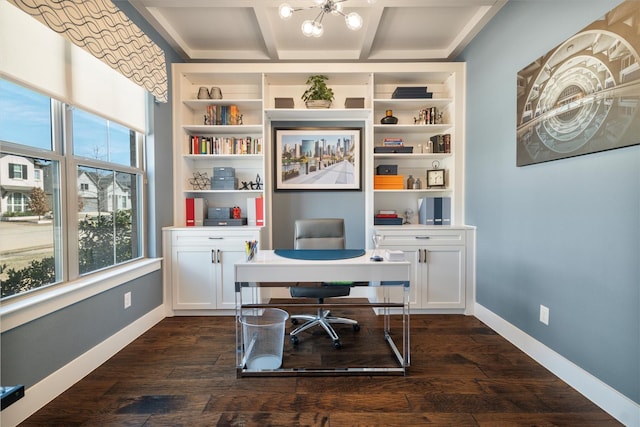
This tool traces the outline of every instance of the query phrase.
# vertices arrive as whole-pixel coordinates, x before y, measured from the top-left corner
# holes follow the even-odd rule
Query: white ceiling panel
[[[279,0],[128,0],[148,22],[187,60],[235,61],[250,60],[270,61],[377,60],[452,60],[508,0],[377,0],[371,5],[365,0],[347,0],[342,2],[345,13],[356,11],[363,17],[364,25],[359,31],[352,31],[347,28],[343,17],[328,14],[323,17],[324,35],[318,38],[308,38],[301,34],[301,23],[318,15],[319,9],[303,10],[294,13],[290,20],[282,21],[278,15]],[[288,0],[293,7],[307,7],[313,5],[312,0]],[[115,5],[125,0],[116,0]]]

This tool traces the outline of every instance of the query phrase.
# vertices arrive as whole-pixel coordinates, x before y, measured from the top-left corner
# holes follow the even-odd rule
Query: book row
[[[419,200],[418,215],[420,224],[429,225],[451,225],[451,197],[425,197]]]
[[[243,117],[237,106],[238,105],[211,105],[207,106],[205,115],[204,116],[204,125],[243,125]]]
[[[451,153],[451,134],[438,134],[430,137],[430,141],[433,153]]]
[[[248,136],[243,138],[227,137],[218,137],[190,135],[189,148],[189,154],[261,154],[263,140],[259,136],[258,138]]]

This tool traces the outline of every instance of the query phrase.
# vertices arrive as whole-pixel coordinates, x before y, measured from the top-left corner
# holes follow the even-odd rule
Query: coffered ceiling
[[[508,0],[377,0],[372,4],[364,0],[348,0],[342,3],[345,13],[356,11],[362,16],[365,25],[358,31],[349,30],[341,16],[328,15],[323,18],[324,35],[318,38],[306,38],[301,31],[302,21],[316,18],[319,9],[298,11],[287,21],[280,20],[278,6],[285,1],[295,8],[313,5],[311,0],[127,0],[187,61],[395,61],[452,60]]]

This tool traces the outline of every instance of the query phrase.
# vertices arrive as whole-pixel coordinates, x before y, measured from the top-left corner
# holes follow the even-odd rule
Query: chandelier
[[[344,17],[346,25],[349,29],[355,31],[360,29],[363,24],[363,19],[358,13],[352,12],[347,14],[343,12],[343,8],[342,3],[348,0],[312,0],[314,5],[298,8],[294,8],[285,2],[279,6],[279,15],[284,20],[290,19],[294,12],[313,9],[319,9],[319,12],[313,20],[305,20],[302,24],[301,28],[304,35],[308,37],[321,37],[324,31],[322,23],[325,14],[339,15]],[[377,0],[366,0],[371,4]]]

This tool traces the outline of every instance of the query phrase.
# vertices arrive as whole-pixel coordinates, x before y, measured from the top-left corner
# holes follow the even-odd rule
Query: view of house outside
[[[0,80],[0,278],[3,298],[62,281],[65,277],[64,271],[76,271],[81,275],[114,265],[141,256],[139,240],[140,219],[139,215],[141,174],[138,163],[139,134],[123,126],[77,108],[69,106],[7,81]],[[55,135],[56,123],[63,123],[63,115],[71,124],[68,134]],[[77,260],[65,259],[66,247],[77,244]],[[65,242],[64,238],[70,228],[77,229],[77,242]],[[76,183],[76,195],[65,194],[69,178]],[[63,147],[73,147],[73,154],[65,156]],[[66,204],[67,217],[63,218],[63,200]],[[71,262],[77,263],[77,268],[68,269]]]

